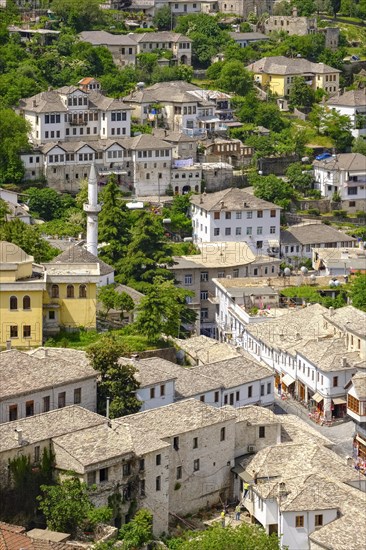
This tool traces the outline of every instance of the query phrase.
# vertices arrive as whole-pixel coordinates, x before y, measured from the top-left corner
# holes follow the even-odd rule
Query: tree
[[[366,156],[366,141],[361,137],[359,137],[354,140],[352,148],[352,152],[362,154]]]
[[[254,121],[257,126],[262,126],[271,130],[275,132],[279,132],[285,128],[288,123],[282,116],[280,111],[277,105],[273,103],[264,102],[260,102],[258,105],[257,110]]]
[[[171,207],[167,207],[163,209],[163,213],[164,217],[172,220],[168,227],[168,230],[181,236],[190,236],[192,233],[192,224],[191,220],[188,216],[190,205],[190,199],[191,193],[184,195],[175,195],[172,203]]]
[[[174,285],[174,282],[165,280],[161,277],[155,277],[152,286],[146,295],[141,301],[138,309],[139,311],[136,326],[137,330],[148,337],[151,341],[155,341],[163,334],[179,337],[181,330],[181,325],[194,323],[196,317],[196,313],[187,307],[186,298],[194,294]]]
[[[330,137],[339,152],[343,152],[350,148],[353,141],[353,137],[351,133],[352,124],[349,116],[339,114],[336,110],[332,110],[325,106],[319,105],[314,105],[309,117],[310,122],[312,123],[319,133]]]
[[[113,286],[114,285],[107,285],[98,289],[98,298],[105,308],[105,315],[107,316],[110,309],[114,309],[121,312],[120,313],[121,320],[123,320],[123,313],[128,312],[133,310],[135,306],[133,299],[125,292],[117,292]]]
[[[73,28],[78,33],[84,30],[91,30],[95,24],[100,24],[103,19],[103,12],[100,8],[100,4],[98,0],[54,0],[52,4],[52,11],[59,17],[69,26]]]
[[[337,14],[340,9],[341,5],[341,0],[330,0],[330,2],[332,9],[334,17],[335,19],[337,15]]]
[[[118,360],[126,354],[127,348],[116,340],[113,336],[106,335],[97,342],[89,346],[86,352],[94,369],[100,372],[101,378],[98,387],[98,413],[105,415],[106,411],[106,403],[108,396],[111,400],[109,414],[111,419],[138,412],[141,406],[141,402],[136,397],[135,393],[139,386],[135,376],[136,370],[131,364],[120,364]]]
[[[53,486],[43,485],[41,487],[42,494],[37,497],[39,503],[39,507],[46,519],[48,529],[62,532],[69,533],[74,537],[78,527],[83,527],[83,525],[92,523],[96,524],[101,520],[106,521],[110,521],[112,514],[112,510],[106,507],[96,509],[89,499],[87,485],[83,483],[75,476],[70,476],[58,484]]]
[[[246,550],[279,550],[280,546],[279,539],[275,534],[267,535],[261,526],[254,525],[250,525],[243,522],[240,526],[235,528],[230,526],[223,528],[217,524],[205,531],[193,532],[185,532],[185,538],[171,539],[167,541],[168,548],[175,550]]]
[[[141,508],[135,515],[133,519],[131,520],[120,529],[118,538],[123,541],[122,546],[122,550],[133,550],[144,547],[153,539],[153,533],[152,529],[153,517],[150,511]]]
[[[133,310],[135,306],[135,304],[133,300],[130,295],[125,292],[121,292],[121,293],[116,292],[117,295],[115,301],[114,309],[120,311],[120,316],[121,320],[123,320],[125,312],[129,312]]]
[[[225,91],[240,95],[245,95],[253,89],[253,82],[251,74],[244,67],[240,61],[234,61],[236,60],[226,62],[221,70],[220,77],[217,82],[220,88],[221,88]]]
[[[294,196],[294,190],[291,184],[287,183],[273,175],[261,176],[255,174],[249,176],[249,180],[254,188],[254,195],[262,199],[279,205],[286,209],[289,209],[291,200]]]
[[[304,194],[311,189],[313,185],[314,179],[310,172],[305,170],[303,165],[299,161],[298,163],[294,163],[289,166],[286,172],[286,176],[290,184],[298,191]]]
[[[173,26],[173,16],[169,5],[165,5],[156,11],[153,20],[153,25],[158,28],[158,31],[171,30]]]
[[[289,93],[289,102],[292,107],[310,107],[315,101],[315,93],[313,89],[307,84],[304,77],[295,77]]]
[[[7,216],[10,212],[8,205],[4,200],[0,198],[0,224],[1,224],[6,221]]]
[[[27,203],[32,213],[47,221],[51,220],[60,214],[61,204],[62,204],[61,195],[51,188],[43,188],[41,189],[33,187],[26,190]]]
[[[49,243],[41,237],[40,233],[37,226],[31,226],[26,224],[18,218],[13,220],[0,224],[0,240],[11,242],[18,246],[28,254],[34,256],[35,262],[38,263],[50,261],[55,256],[59,254],[59,250],[51,247]]]
[[[29,125],[26,120],[18,115],[11,109],[6,109],[0,108],[0,184],[9,183],[20,183],[24,175],[24,167],[20,157],[20,153],[29,150],[28,135]]]
[[[358,273],[352,283],[351,292],[350,291],[353,306],[366,312],[366,275],[364,274]]]

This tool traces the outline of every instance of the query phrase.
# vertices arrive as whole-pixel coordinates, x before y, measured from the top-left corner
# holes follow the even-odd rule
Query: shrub
[[[308,213],[309,215],[320,216],[320,210],[317,208],[310,208],[308,211]]]
[[[347,211],[343,210],[333,210],[333,216],[337,217],[338,218],[347,218],[348,214]]]

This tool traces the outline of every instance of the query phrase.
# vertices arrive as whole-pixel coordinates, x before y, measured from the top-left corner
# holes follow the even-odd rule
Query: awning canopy
[[[249,483],[253,483],[253,478],[245,469],[243,472],[239,473],[239,477],[245,482]]]
[[[286,374],[282,379],[282,383],[286,385],[287,387],[294,383],[296,381],[288,374]]]
[[[324,399],[320,394],[316,392],[312,397],[311,399],[317,402],[318,403]]]
[[[342,398],[334,398],[333,401],[334,405],[342,405],[347,403],[346,399]]]

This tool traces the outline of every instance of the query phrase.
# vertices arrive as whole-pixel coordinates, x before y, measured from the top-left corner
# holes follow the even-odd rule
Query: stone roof
[[[18,449],[22,447],[18,442],[18,437],[15,431],[18,427],[22,432],[23,445],[36,443],[69,433],[73,433],[86,428],[93,427],[109,422],[106,418],[81,407],[76,405],[70,406],[10,422],[0,424],[0,453],[5,451]]]
[[[226,211],[235,211],[247,209],[280,209],[279,206],[256,197],[242,189],[234,188],[231,188],[213,193],[197,195],[193,195],[190,200],[192,204],[196,205],[207,211],[215,211],[219,210]]]
[[[138,33],[131,33],[128,35],[131,39],[137,43],[162,42],[180,42],[178,41],[193,42],[190,38],[182,34],[173,32],[165,31],[160,32]]]
[[[132,299],[136,305],[140,303],[141,300],[144,296],[144,294],[126,285],[118,284],[114,289],[116,292],[120,293],[124,292],[128,294]]]
[[[261,73],[279,75],[297,75],[301,76],[305,74],[317,74],[340,73],[341,71],[322,63],[314,63],[302,58],[287,58],[283,56],[275,56],[271,57],[265,57],[247,66],[247,69],[255,73]]]
[[[138,429],[145,433],[153,433],[158,437],[164,439],[217,424],[235,418],[235,411],[231,412],[213,407],[195,399],[188,399],[179,402],[158,408],[116,419],[116,422],[129,425],[133,428]]]
[[[174,256],[174,264],[169,268],[173,270],[195,268],[227,268],[231,266],[243,265],[247,265],[256,261],[256,257],[246,242],[216,242],[212,243],[199,243],[200,254],[196,254],[187,256]]]
[[[264,34],[259,32],[229,32],[230,37],[234,40],[237,41],[245,40],[252,41],[269,40],[270,38]]]
[[[347,513],[341,518],[331,522],[309,535],[309,539],[316,544],[319,544],[321,548],[329,550],[361,550],[360,541],[366,541],[366,523],[364,519],[366,515],[365,503],[364,500],[353,493],[349,505],[346,500],[341,501],[341,511],[347,506]],[[347,488],[349,494],[351,489]],[[352,505],[352,498],[354,504]]]
[[[358,398],[358,399],[363,401],[366,400],[366,372],[362,372],[360,371],[353,375],[353,376],[351,380],[347,386],[352,385]]]
[[[359,310],[353,306],[349,305],[344,307],[329,311],[324,315],[324,319],[330,323],[336,326],[343,331],[350,331],[360,335],[364,338],[366,329],[366,312]]]
[[[84,361],[78,362],[70,362],[64,359],[60,356],[56,358],[46,357],[41,358],[13,349],[15,350],[4,351],[0,353],[0,400],[6,400],[12,397],[23,395],[27,395],[35,392],[52,388],[92,378],[96,378],[98,374],[89,364],[85,364]]]
[[[140,90],[131,92],[128,96],[124,97],[124,101],[135,103],[142,103],[157,102],[180,103],[184,102],[189,103],[195,103],[208,102],[207,92],[195,85],[184,81],[169,81],[167,82],[161,82]],[[213,101],[206,104],[214,106]]]
[[[69,348],[42,347],[39,347],[28,352],[27,351],[28,355],[42,359],[46,357],[50,359],[67,361],[73,364],[85,365],[89,365],[90,363],[85,351]]]
[[[280,236],[281,245],[294,244],[299,244],[303,245],[312,244],[346,242],[355,242],[358,240],[353,237],[348,235],[341,231],[322,223],[310,223],[307,224],[292,226],[285,230],[282,230]]]
[[[316,168],[320,168],[329,171],[337,170],[350,171],[358,171],[366,174],[366,156],[360,153],[343,153],[335,156],[329,157],[323,160],[314,160],[312,165]]]
[[[331,107],[335,106],[348,107],[362,107],[366,106],[366,89],[364,88],[362,89],[350,90],[332,97],[325,103]]]
[[[221,343],[211,338],[202,335],[200,336],[195,336],[185,340],[181,339],[175,339],[175,343],[194,360],[204,364],[240,356],[240,353],[232,346],[226,343]]]
[[[234,388],[239,386],[257,380],[261,380],[273,376],[272,371],[267,367],[260,364],[255,360],[248,353],[244,352],[240,357],[232,358],[212,363],[202,365],[192,368],[190,372],[203,375],[215,380],[218,385],[228,389]]]
[[[237,418],[237,422],[241,422],[246,421],[248,425],[252,426],[257,425],[262,425],[279,424],[281,415],[274,414],[271,410],[267,408],[254,405],[243,406],[245,407],[234,408]],[[233,408],[229,406],[225,406],[223,409],[233,410]]]
[[[155,136],[148,134],[141,134],[141,135],[129,138],[125,138],[122,143],[124,147],[132,150],[165,149],[172,149],[172,145],[169,143],[160,139]]]
[[[66,264],[83,264],[83,263],[87,264],[98,263],[100,268],[100,275],[106,275],[114,272],[114,268],[106,263],[102,260],[96,256],[91,253],[82,246],[78,244],[74,244],[53,259],[49,264],[59,264],[57,263]]]
[[[190,136],[180,132],[176,132],[158,128],[153,130],[153,135],[170,143],[181,143],[185,142],[189,143],[196,142],[197,138]]]
[[[81,32],[78,36],[82,41],[87,42],[95,46],[101,45],[110,46],[136,46],[136,41],[129,35],[117,34],[119,35],[112,34],[102,30],[98,31],[92,30],[94,31],[85,31]]]
[[[157,384],[164,383],[168,381],[175,380],[176,378],[173,368],[176,367],[183,368],[159,357],[152,357],[133,361],[135,360],[127,358],[120,358],[118,363],[132,365],[137,371],[135,377],[140,382],[140,388],[142,388]]]
[[[20,247],[13,243],[5,241],[0,241],[0,267],[4,268],[4,264],[14,264],[22,262],[33,262],[34,258],[23,251]]]
[[[314,364],[316,364],[321,371],[339,371],[349,369],[362,368],[366,368],[366,361],[360,359],[358,352],[348,352],[343,338],[331,338],[321,338],[305,340],[301,343],[296,343],[293,348],[300,354],[305,357]]]
[[[310,425],[297,415],[291,414],[282,414],[280,415],[276,415],[277,421],[281,423],[281,442],[284,443],[313,444],[321,444],[328,447],[333,447],[335,443],[323,435],[314,427]],[[303,407],[301,410],[301,414],[303,414]]]

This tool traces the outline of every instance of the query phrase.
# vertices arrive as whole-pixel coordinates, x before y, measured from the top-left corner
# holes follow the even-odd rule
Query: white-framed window
[[[192,275],[190,274],[186,274],[184,277],[184,282],[186,286],[192,285],[193,279]]]

